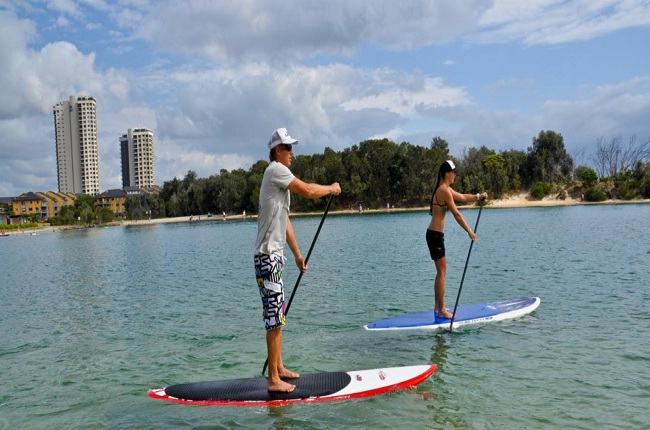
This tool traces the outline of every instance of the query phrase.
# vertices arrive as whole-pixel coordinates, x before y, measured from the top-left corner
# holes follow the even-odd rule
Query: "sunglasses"
[[[290,144],[282,144],[278,145],[280,148],[289,152],[293,151],[292,150],[292,145]]]

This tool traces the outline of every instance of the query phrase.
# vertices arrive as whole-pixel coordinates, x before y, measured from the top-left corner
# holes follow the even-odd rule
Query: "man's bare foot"
[[[267,388],[269,392],[281,392],[288,393],[293,392],[296,388],[296,386],[280,380],[276,382],[273,382],[269,380],[267,383]]]
[[[300,375],[297,373],[289,370],[285,368],[279,370],[279,374],[280,378],[285,379],[292,379],[299,378]]]

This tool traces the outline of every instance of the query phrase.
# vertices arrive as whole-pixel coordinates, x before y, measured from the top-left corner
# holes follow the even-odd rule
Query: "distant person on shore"
[[[303,182],[292,174],[290,170],[293,154],[292,145],[297,145],[298,141],[290,136],[285,128],[278,128],[272,135],[268,143],[270,163],[264,173],[260,191],[258,218],[258,232],[254,252],[255,273],[263,308],[263,318],[266,330],[266,338],[268,358],[268,375],[267,386],[269,391],[280,392],[293,392],[296,386],[282,380],[296,378],[300,375],[285,368],[282,359],[282,328],[285,324],[285,314],[283,279],[283,272],[285,259],[283,255],[284,244],[288,244],[294,256],[296,265],[301,272],[305,272],[307,268],[296,239],[289,216],[290,200],[290,191],[307,198],[316,199],[331,194],[338,195],[342,190],[337,182],[330,185],[322,185]]]
[[[476,236],[456,206],[455,201],[466,203],[483,199],[487,199],[487,193],[463,194],[457,192],[451,188],[457,176],[455,165],[451,160],[447,160],[440,166],[436,185],[432,194],[430,209],[431,220],[426,233],[426,240],[432,259],[435,263],[437,273],[435,279],[435,305],[434,310],[436,318],[452,318],[452,313],[446,308],[444,303],[446,268],[446,261],[444,241],[444,224],[446,212],[450,211],[458,223],[468,234],[472,241],[476,241]]]

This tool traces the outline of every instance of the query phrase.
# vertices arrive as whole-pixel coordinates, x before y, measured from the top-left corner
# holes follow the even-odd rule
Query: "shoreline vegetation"
[[[257,220],[257,215],[232,214],[227,216],[217,214],[209,215],[199,215],[152,219],[115,221],[104,226],[51,226],[46,224],[40,227],[23,230],[9,230],[4,233],[12,236],[25,235],[36,235],[40,233],[89,228],[98,228],[118,226],[144,225],[165,223],[218,221],[239,220]],[[534,200],[526,193],[520,193],[496,200],[488,200],[485,209],[499,209],[570,206],[583,205],[587,206],[598,205],[645,204],[650,204],[650,199],[638,199],[626,200],[610,199],[600,202],[589,202],[574,198],[568,197],[564,200],[548,197],[541,200]],[[405,208],[385,207],[368,209],[351,209],[330,211],[328,215],[370,214],[429,211],[429,207],[411,207]],[[292,213],[290,217],[320,216],[323,212],[309,212],[307,213]],[[470,209],[479,207],[475,205],[459,205],[459,209]]]
[[[484,146],[465,150],[461,158],[450,156],[448,143],[440,137],[433,138],[429,148],[404,142],[398,144],[386,138],[367,140],[338,152],[326,147],[323,154],[297,155],[292,162],[292,174],[308,183],[330,184],[336,180],[345,191],[334,200],[333,214],[371,213],[393,211],[426,211],[439,167],[444,160],[452,160],[462,174],[455,182],[455,191],[469,195],[485,190],[491,198],[485,208],[586,204],[590,202],[621,203],[639,203],[641,199],[650,199],[650,163],[646,161],[650,155],[650,139],[637,144],[633,137],[625,147],[618,137],[607,145],[599,142],[595,161],[598,171],[584,164],[576,166],[564,146],[563,136],[548,129],[539,133],[527,151],[513,150],[496,152]],[[269,161],[259,160],[248,169],[222,170],[202,179],[191,169],[182,179],[178,176],[164,183],[157,193],[141,189],[141,193],[124,195],[124,190],[109,198],[78,194],[73,204],[63,205],[56,216],[48,219],[48,224],[66,229],[98,226],[149,223],[216,220],[225,218],[235,220],[258,212],[259,189]],[[323,212],[323,203],[297,196],[292,201],[292,213],[298,217]],[[17,212],[30,213],[29,219],[35,223],[43,212],[37,208],[19,208]]]

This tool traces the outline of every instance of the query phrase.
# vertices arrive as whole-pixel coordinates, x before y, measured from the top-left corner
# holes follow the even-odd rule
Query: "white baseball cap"
[[[289,134],[286,128],[279,128],[274,131],[268,143],[268,147],[271,149],[280,144],[288,144],[295,145],[299,143],[298,140],[292,138]]]

